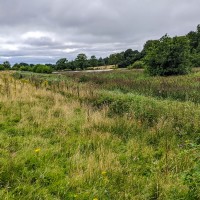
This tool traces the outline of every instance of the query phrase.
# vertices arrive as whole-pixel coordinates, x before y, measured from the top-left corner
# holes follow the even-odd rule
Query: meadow
[[[40,200],[59,200],[185,200],[200,200],[200,82],[200,70],[195,68],[191,74],[182,76],[160,77],[150,77],[141,70],[114,70],[109,72],[93,73],[78,72],[80,73],[40,74],[25,72],[0,72],[0,195],[1,199],[25,200],[29,199]]]

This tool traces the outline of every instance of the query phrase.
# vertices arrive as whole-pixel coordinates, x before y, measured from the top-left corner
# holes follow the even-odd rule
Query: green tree
[[[56,70],[60,70],[68,68],[67,67],[68,61],[66,58],[63,58],[59,59],[56,63],[56,68],[55,66]]]
[[[199,52],[200,52],[200,25],[198,25],[196,31],[192,31],[187,34],[188,39],[189,37],[190,44],[191,52],[196,52],[194,53]]]
[[[91,67],[95,67],[98,66],[98,61],[95,55],[93,55],[92,57],[91,55],[91,59],[90,57],[89,63]]]
[[[28,66],[22,66],[24,65],[20,66],[19,70],[22,71],[31,71],[30,67]]]
[[[103,58],[101,56],[98,60],[98,66],[104,66],[105,64],[105,62]]]
[[[190,46],[191,58],[192,66],[195,67],[200,67],[200,25],[198,25],[196,31],[192,31],[187,34],[187,36],[190,42]]]
[[[20,64],[16,63],[15,63],[12,68],[12,70],[19,70],[21,66]]]
[[[131,49],[127,49],[124,53],[124,58],[126,59],[132,57],[133,53],[133,50]]]
[[[111,54],[109,57],[109,64],[111,65],[115,65],[115,66],[119,64],[123,59],[123,53],[113,53],[115,54]]]
[[[171,38],[169,36],[165,35],[159,40],[155,42],[154,42],[146,48],[146,55],[145,59],[144,59],[147,66],[147,71],[148,71],[150,75],[160,75],[165,76],[172,75],[185,74],[189,72],[191,68],[190,67],[190,58],[189,43],[188,38],[184,36]]]
[[[45,65],[39,64],[35,65],[33,68],[33,72],[40,73],[49,73],[47,74],[52,73],[52,71],[53,71],[51,67]]]
[[[74,61],[71,61],[67,63],[67,69],[74,70],[76,69],[76,66]]]
[[[78,54],[76,60],[75,58],[75,62],[78,69],[79,68],[83,70],[84,69],[88,67],[88,65],[87,56],[85,54],[81,53],[82,54]]]
[[[143,58],[147,55],[147,51],[149,51],[149,49],[154,48],[154,46],[160,45],[159,44],[159,40],[149,40],[144,44],[143,51],[142,49],[141,54]]]
[[[128,49],[124,52],[121,52],[120,55],[122,56],[119,61],[118,64],[118,65],[120,68],[124,68],[133,64],[133,63],[141,58],[141,55],[139,51],[135,50],[133,51],[132,49]]]
[[[5,61],[4,60],[3,65],[5,69],[10,69],[11,67],[11,65],[9,61]]]
[[[0,65],[0,71],[5,70],[4,66],[1,64]]]
[[[29,65],[29,64],[22,62],[18,65],[28,67]]]
[[[109,65],[109,58],[107,57],[106,56],[103,60],[104,65]]]

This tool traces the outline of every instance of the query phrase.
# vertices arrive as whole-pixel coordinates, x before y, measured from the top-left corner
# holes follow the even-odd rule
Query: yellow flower
[[[34,150],[36,151],[34,152],[39,153],[40,152],[40,148],[38,148]]]
[[[74,198],[78,197],[78,195],[74,194]]]
[[[106,170],[105,172],[104,170],[101,174],[104,176],[107,174]]]
[[[98,200],[98,198],[94,198],[93,200]]]

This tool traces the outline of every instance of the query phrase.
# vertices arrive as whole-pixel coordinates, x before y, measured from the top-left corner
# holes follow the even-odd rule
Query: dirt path
[[[105,69],[101,70],[89,70],[75,71],[67,71],[53,72],[53,74],[69,73],[92,73],[105,72],[109,72],[114,70],[112,69]]]

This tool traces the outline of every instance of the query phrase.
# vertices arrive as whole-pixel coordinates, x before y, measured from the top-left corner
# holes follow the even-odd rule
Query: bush
[[[11,65],[9,61],[5,61],[4,63],[3,61],[3,67],[8,70],[11,69]]]
[[[184,36],[171,38],[166,35],[159,40],[149,45],[146,51],[145,63],[147,64],[147,72],[151,75],[157,75],[166,76],[173,75],[186,74],[190,72],[191,68],[190,61],[190,57],[189,40]]]
[[[145,67],[145,65],[143,61],[136,61],[136,62],[132,64],[129,68],[130,69],[144,69]]]
[[[26,66],[20,66],[19,70],[22,71],[31,71],[30,67]]]
[[[52,71],[53,71],[51,67],[45,65],[37,64],[39,65],[35,65],[34,69],[33,67],[33,72],[40,73],[52,73]]]
[[[191,59],[192,65],[192,67],[200,67],[200,54],[196,53],[197,54],[193,54]]]
[[[0,71],[3,70],[5,70],[4,66],[0,64]]]

